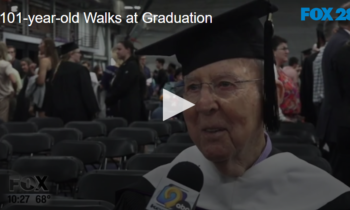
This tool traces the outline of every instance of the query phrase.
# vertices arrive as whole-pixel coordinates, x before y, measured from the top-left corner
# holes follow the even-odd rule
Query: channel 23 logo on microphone
[[[190,210],[192,209],[189,203],[185,201],[187,197],[187,194],[180,188],[174,185],[168,185],[161,191],[157,198],[157,202],[161,204],[166,208],[172,210]]]

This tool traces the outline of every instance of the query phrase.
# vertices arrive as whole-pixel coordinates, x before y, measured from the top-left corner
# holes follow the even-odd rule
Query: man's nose
[[[195,106],[195,107],[197,111],[202,113],[207,114],[211,113],[212,111],[217,109],[218,107],[216,99],[216,97],[213,93],[210,86],[206,85],[208,87],[205,87],[203,86],[200,92],[200,94]]]

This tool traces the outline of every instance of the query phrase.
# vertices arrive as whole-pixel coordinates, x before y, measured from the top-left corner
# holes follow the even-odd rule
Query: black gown
[[[144,98],[146,93],[146,80],[144,75],[142,72],[137,60],[134,58],[130,58],[121,65],[113,82],[111,87],[110,92],[106,98],[106,106],[111,108],[112,115],[116,117],[121,117],[127,120],[129,124],[135,121],[147,121],[147,115],[144,102]]]
[[[316,125],[317,120],[317,116],[314,105],[313,100],[313,63],[316,58],[318,54],[318,52],[313,54],[306,58],[305,59],[302,66],[302,71],[300,77],[301,82],[300,91],[301,110],[301,114],[304,118],[305,116],[305,121],[313,124]]]
[[[141,178],[140,181],[132,185],[125,189],[116,192],[116,199],[115,210],[141,210],[145,209],[155,190],[154,186],[145,178]],[[316,210],[350,210],[350,191],[339,196],[333,200],[329,202],[321,208]],[[269,157],[275,154],[279,153],[279,150],[273,149],[269,156]],[[208,209],[196,208],[196,210],[216,210],[214,209]],[[264,210],[266,209],[261,209]],[[297,210],[299,209],[294,209]],[[314,209],[309,209],[312,210]]]
[[[66,61],[61,63],[55,75],[53,75],[51,91],[52,95],[52,116],[60,118],[66,123],[72,121],[89,121],[93,119],[99,110],[98,104],[93,90],[89,71],[83,66],[77,63]]]
[[[23,121],[27,121],[29,118],[34,117],[29,113],[30,103],[30,99],[28,98],[26,98],[25,94],[27,87],[29,79],[30,78],[26,75],[23,79],[23,84],[22,88],[17,97],[17,103],[14,115],[14,121],[19,121],[17,122]]]

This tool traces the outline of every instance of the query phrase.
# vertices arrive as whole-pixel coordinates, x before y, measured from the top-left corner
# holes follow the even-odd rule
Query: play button
[[[195,104],[192,103],[168,91],[164,89],[163,90],[163,121],[164,121],[188,109],[194,106]]]

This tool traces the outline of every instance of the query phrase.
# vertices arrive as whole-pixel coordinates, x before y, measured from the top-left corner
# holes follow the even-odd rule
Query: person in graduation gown
[[[270,15],[263,28],[259,18],[278,9],[266,1],[256,0],[214,18],[212,24],[197,25],[171,37],[141,49],[139,53],[145,55],[175,55],[182,66],[184,78],[184,99],[196,105],[183,112],[190,137],[195,145],[184,150],[170,163],[159,167],[146,174],[137,183],[116,192],[115,210],[137,210],[144,209],[161,180],[166,177],[172,166],[179,162],[188,161],[197,165],[203,171],[204,181],[197,204],[197,210],[320,210],[350,209],[350,188],[339,181],[326,172],[304,161],[289,153],[281,153],[274,149],[266,131],[276,131],[279,125],[278,112],[278,100],[280,103],[283,95],[283,85],[276,82],[271,42],[273,28]],[[240,20],[235,24],[233,20]]]
[[[81,54],[78,46],[74,43],[68,43],[58,47],[60,48],[61,60],[54,72],[52,83],[52,89],[53,107],[52,116],[60,118],[66,123],[72,121],[89,121],[93,119],[99,111],[98,105],[91,83],[90,72],[83,66],[80,63]]]
[[[334,114],[337,120],[337,128],[336,132],[337,138],[337,144],[333,154],[332,161],[334,168],[334,176],[349,186],[350,186],[350,142],[349,138],[350,134],[350,75],[350,60],[349,62],[350,54],[350,40],[335,56],[334,63],[333,67],[337,78],[338,78],[337,87],[341,96],[341,99]]]
[[[115,117],[121,117],[127,120],[129,124],[135,121],[147,121],[146,107],[145,109],[144,99],[146,95],[146,79],[141,68],[138,58],[134,54],[134,46],[130,41],[126,40],[118,43],[117,48],[117,54],[119,59],[123,60],[123,63],[118,70],[111,87],[110,92],[107,96],[105,102],[106,102],[106,106],[111,108],[111,111]]]
[[[300,89],[301,111],[301,115],[305,117],[305,122],[308,122],[313,124],[316,125],[317,119],[317,115],[313,101],[313,92],[314,80],[313,67],[313,63],[320,51],[316,51],[311,55],[309,57],[305,58],[302,64],[302,69],[300,77],[301,83]],[[321,48],[325,45],[326,39],[324,33],[324,22],[320,22],[317,27],[316,30],[317,38],[318,42],[317,43],[317,48]]]
[[[23,81],[22,83],[23,85],[17,97],[17,102],[16,109],[14,115],[14,121],[27,121],[29,118],[34,117],[29,111],[31,103],[30,99],[26,97],[25,93],[28,85],[29,78],[30,78],[35,75],[35,73],[30,67],[31,63],[32,65],[32,60],[29,58],[25,58],[21,60],[21,70],[22,68],[24,74],[23,77]]]

